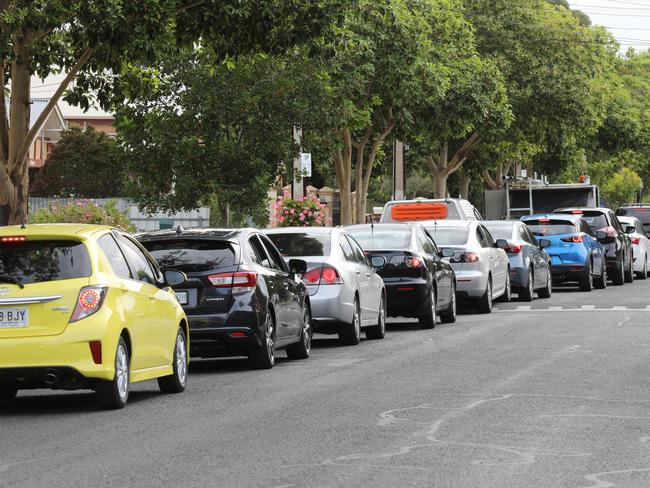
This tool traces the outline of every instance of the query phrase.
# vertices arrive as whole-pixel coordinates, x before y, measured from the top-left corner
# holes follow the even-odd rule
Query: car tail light
[[[420,268],[424,266],[424,262],[422,258],[415,256],[411,257],[407,257],[405,260],[405,263],[407,267],[412,268]]]
[[[219,288],[231,288],[233,294],[248,292],[254,290],[256,286],[258,276],[257,273],[251,272],[232,272],[209,275],[207,278],[214,287]]]
[[[572,209],[571,214],[576,215],[583,215],[583,211],[581,210],[573,210]]]
[[[460,252],[461,253],[456,253],[454,257],[452,258],[452,262],[457,263],[474,263],[479,262],[480,258],[479,254],[471,252],[464,253]]]
[[[636,245],[640,244],[641,238],[639,237],[632,237],[631,240],[632,244],[636,244]]]
[[[97,312],[101,307],[107,292],[107,287],[103,286],[88,286],[81,288],[74,310],[70,319],[70,322],[75,322],[85,318]]]
[[[538,221],[538,222],[542,223],[546,223],[550,222],[550,219],[546,218],[541,218],[537,219]]]
[[[575,243],[581,243],[584,241],[584,237],[581,235],[577,235],[568,237],[566,237],[560,239],[564,242]]]
[[[307,285],[321,285],[342,284],[343,281],[338,271],[334,267],[328,266],[324,266],[310,270],[303,275],[302,280]]]
[[[518,254],[522,252],[523,246],[514,244],[509,244],[507,247],[503,248],[506,253],[513,254]]]
[[[5,236],[0,238],[0,242],[5,243],[22,242],[27,241],[27,237],[25,236]]]
[[[246,332],[240,331],[234,331],[229,334],[231,338],[244,338],[248,336]]]
[[[617,231],[616,230],[613,226],[608,226],[601,229],[599,230],[604,232],[610,237],[617,237],[618,235]]]

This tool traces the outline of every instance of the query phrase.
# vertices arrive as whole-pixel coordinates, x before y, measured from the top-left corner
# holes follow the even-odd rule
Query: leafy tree
[[[464,46],[471,44],[470,26],[456,8],[460,4],[453,0],[357,0],[345,12],[343,25],[333,29],[326,38],[325,52],[330,55],[325,61],[330,80],[333,99],[333,128],[329,136],[335,146],[334,165],[341,198],[341,223],[363,222],[367,202],[367,196],[374,165],[381,155],[384,142],[392,134],[404,136],[415,122],[413,114],[417,108],[441,103],[453,82],[449,69]],[[352,189],[353,180],[357,198],[356,210],[352,206]]]
[[[35,196],[60,197],[102,198],[122,195],[126,177],[124,169],[124,162],[116,147],[115,141],[104,134],[96,131],[91,127],[84,131],[78,127],[74,126],[65,132],[30,188],[30,193]]]
[[[610,35],[602,28],[586,27],[566,8],[532,0],[477,0],[466,4],[467,14],[475,28],[478,50],[482,58],[493,60],[505,78],[508,100],[515,118],[506,133],[495,138],[484,138],[482,142],[493,145],[496,157],[486,170],[496,170],[497,174],[505,174],[508,167],[525,166],[532,175],[532,169],[549,174],[558,174],[571,161],[578,157],[589,138],[596,132],[605,118],[606,108],[612,97],[610,85],[613,74],[616,48]],[[498,185],[500,179],[488,171],[486,178]]]
[[[30,145],[41,125],[74,79],[75,83],[68,96],[69,101],[88,107],[90,91],[94,91],[102,106],[107,107],[112,99],[136,95],[147,88],[148,66],[157,66],[161,55],[199,42],[214,53],[215,63],[228,62],[234,56],[257,51],[278,52],[304,40],[318,35],[322,27],[332,22],[337,0],[151,0],[143,1],[121,0],[1,0],[0,5],[0,61],[0,84],[4,89],[9,83],[11,96],[7,113],[4,91],[0,106],[0,224],[15,223],[23,220],[26,213],[28,178],[26,156]],[[36,74],[42,77],[57,71],[67,72],[66,77],[33,127],[29,127],[31,75]]]
[[[641,187],[642,181],[638,174],[628,168],[624,167],[610,176],[604,184],[601,189],[608,205],[613,208],[619,207],[625,203],[635,201],[636,195]]]
[[[222,209],[228,206],[233,213],[253,216],[260,225],[268,222],[267,191],[298,151],[291,139],[292,126],[299,120],[309,125],[318,114],[315,108],[327,94],[319,91],[318,72],[314,72],[310,62],[299,49],[286,56],[256,56],[242,57],[231,67],[216,64],[212,53],[203,49],[166,59],[155,79],[157,88],[118,110],[119,142],[125,154],[131,179],[127,190],[145,208],[172,211],[195,208],[209,201],[215,194]]]

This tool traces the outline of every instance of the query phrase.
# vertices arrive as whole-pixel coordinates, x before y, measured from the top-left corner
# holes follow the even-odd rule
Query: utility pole
[[[404,143],[395,139],[393,147],[393,192],[392,196],[393,200],[401,200],[405,198],[405,181],[404,148]]]

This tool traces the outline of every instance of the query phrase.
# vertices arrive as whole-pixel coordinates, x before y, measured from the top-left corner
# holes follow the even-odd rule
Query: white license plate
[[[176,293],[175,291],[178,300],[181,305],[187,305],[188,301],[188,292],[184,291],[177,291]]]
[[[0,308],[0,329],[21,328],[26,328],[28,325],[28,309],[24,306],[19,308]]]

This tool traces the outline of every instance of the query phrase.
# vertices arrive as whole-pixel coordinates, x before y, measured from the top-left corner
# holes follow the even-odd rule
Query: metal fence
[[[172,214],[160,212],[152,214],[140,211],[137,205],[136,206],[132,200],[124,198],[103,198],[99,199],[92,199],[92,202],[103,206],[110,202],[115,202],[115,207],[120,210],[127,213],[127,216],[136,227],[138,231],[149,231],[158,230],[162,228],[174,228],[180,225],[185,228],[192,228],[205,227],[209,226],[210,218],[210,209],[206,207],[202,207],[196,210],[188,212],[179,212]],[[63,206],[89,200],[87,199],[29,197],[29,204],[30,211],[35,211],[42,208],[47,208],[53,205],[58,205]]]

